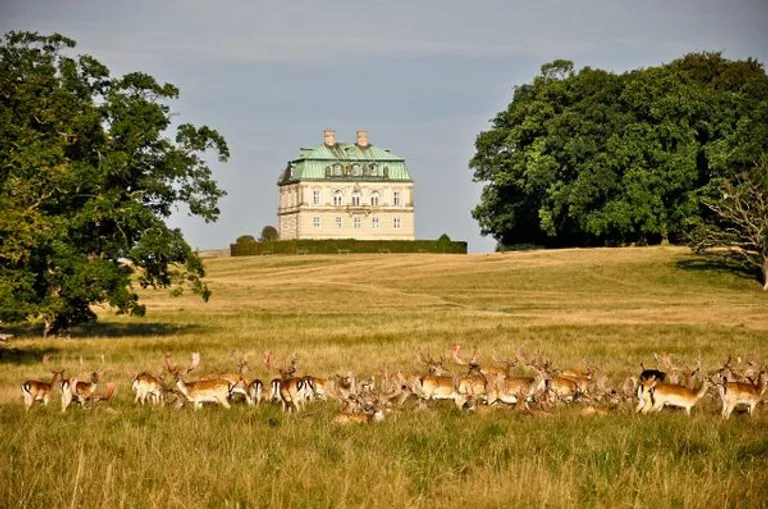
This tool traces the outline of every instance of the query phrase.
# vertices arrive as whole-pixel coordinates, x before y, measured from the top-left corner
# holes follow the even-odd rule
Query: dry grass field
[[[604,416],[580,416],[579,405],[554,409],[552,418],[540,419],[506,409],[485,413],[460,412],[450,403],[439,403],[422,412],[394,411],[380,425],[338,426],[331,422],[339,406],[332,402],[313,403],[299,415],[285,415],[275,406],[189,409],[135,407],[129,375],[161,367],[167,349],[185,363],[193,350],[202,353],[200,372],[237,369],[230,350],[247,351],[256,375],[269,379],[259,357],[269,347],[282,365],[292,350],[298,352],[300,372],[323,375],[352,370],[364,376],[386,368],[419,370],[414,354],[420,346],[447,355],[452,344],[477,347],[481,360],[490,360],[492,351],[511,357],[517,348],[542,349],[557,365],[583,367],[585,358],[597,363],[615,386],[653,362],[653,352],[665,351],[692,364],[698,357],[712,371],[730,354],[755,353],[768,362],[768,298],[756,281],[717,268],[679,248],[635,248],[530,252],[478,255],[365,255],[220,258],[207,260],[212,299],[207,305],[190,295],[172,299],[165,290],[142,293],[149,310],[145,319],[119,317],[104,309],[99,324],[78,330],[72,339],[44,340],[23,328],[0,355],[0,507],[473,507],[765,507],[768,502],[768,411],[763,404],[754,420],[741,413],[722,423],[714,390],[696,407],[691,417],[670,409],[654,415],[636,415],[627,404]],[[81,378],[94,369],[103,369],[105,380],[117,383],[117,394],[106,404],[59,413],[57,394],[49,407],[36,406],[25,414],[19,387],[25,379],[50,377],[40,360],[47,352],[51,367],[62,367]]]

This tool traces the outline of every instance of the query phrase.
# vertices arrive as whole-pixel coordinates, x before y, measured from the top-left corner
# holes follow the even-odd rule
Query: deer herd
[[[512,358],[499,358],[494,352],[491,363],[479,362],[476,349],[469,360],[463,358],[460,344],[450,350],[450,358],[461,372],[451,372],[443,355],[436,359],[420,349],[415,356],[424,368],[411,372],[385,370],[377,376],[358,380],[352,371],[327,378],[298,374],[298,356],[293,353],[287,366],[275,368],[270,350],[263,353],[264,368],[272,375],[267,387],[261,379],[251,376],[246,354],[230,354],[237,359],[237,371],[229,373],[210,373],[191,380],[189,375],[199,368],[201,357],[198,352],[192,353],[189,367],[179,368],[170,353],[165,353],[164,366],[155,373],[147,371],[130,376],[135,405],[169,405],[180,408],[187,404],[197,411],[206,403],[214,403],[228,409],[237,400],[256,407],[265,401],[280,405],[284,412],[301,412],[308,403],[318,400],[337,400],[341,409],[333,421],[340,424],[380,422],[393,409],[425,409],[432,401],[451,400],[458,409],[479,412],[510,406],[527,415],[547,417],[557,405],[582,404],[581,414],[606,414],[624,404],[633,404],[636,412],[645,414],[671,407],[683,409],[688,416],[694,407],[713,387],[720,400],[722,418],[727,420],[738,407],[745,408],[752,417],[766,392],[768,372],[752,354],[746,359],[729,357],[721,366],[711,371],[703,370],[700,359],[693,368],[678,362],[668,354],[653,354],[658,367],[648,368],[641,364],[640,375],[627,377],[619,390],[610,387],[607,377],[595,365],[585,362],[585,369],[563,369],[555,367],[540,351],[531,356],[520,347]],[[47,406],[55,390],[61,392],[61,407],[64,412],[73,402],[82,407],[89,407],[108,400],[115,394],[115,383],[106,383],[103,393],[97,392],[104,371],[93,371],[84,382],[75,377],[65,378],[64,370],[52,371],[51,382],[30,380],[23,383],[21,389],[27,410],[37,401]],[[49,367],[49,359],[44,356],[43,363]],[[166,375],[175,382],[172,388]]]

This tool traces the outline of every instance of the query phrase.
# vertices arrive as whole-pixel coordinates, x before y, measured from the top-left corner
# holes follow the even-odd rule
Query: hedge
[[[304,239],[300,240],[270,241],[266,242],[242,241],[230,244],[231,256],[240,256],[276,254],[335,254],[358,253],[444,253],[467,254],[467,243],[463,241],[429,240],[416,240],[412,241],[398,240],[366,240],[344,239]]]

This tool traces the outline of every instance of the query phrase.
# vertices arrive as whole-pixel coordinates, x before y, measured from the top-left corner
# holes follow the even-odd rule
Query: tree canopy
[[[259,240],[261,242],[266,242],[275,241],[279,239],[279,234],[277,230],[274,226],[268,225],[264,226],[261,232]]]
[[[475,181],[485,183],[480,202],[472,213],[484,234],[493,236],[501,245],[534,244],[552,247],[657,243],[667,240],[674,242],[684,241],[693,221],[711,216],[712,212],[700,199],[714,179],[729,178],[746,170],[768,149],[768,78],[762,64],[752,59],[731,61],[718,53],[692,53],[667,64],[618,74],[586,67],[576,73],[573,62],[560,60],[542,65],[541,72],[532,82],[515,87],[512,102],[492,120],[492,127],[476,137],[476,153],[470,162]]]
[[[214,181],[205,154],[210,151],[223,163],[230,156],[225,140],[216,130],[184,123],[173,128],[169,101],[178,97],[179,90],[171,84],[160,84],[152,77],[139,71],[114,78],[105,65],[88,55],[70,56],[76,42],[61,35],[45,36],[27,32],[9,32],[0,43],[0,309],[0,322],[40,318],[46,322],[46,332],[64,333],[73,325],[96,319],[91,307],[95,303],[106,303],[123,313],[143,315],[144,311],[132,283],[145,287],[190,287],[206,300],[211,293],[202,281],[205,269],[178,229],[170,229],[165,222],[180,204],[207,222],[218,219],[217,201],[225,194]]]

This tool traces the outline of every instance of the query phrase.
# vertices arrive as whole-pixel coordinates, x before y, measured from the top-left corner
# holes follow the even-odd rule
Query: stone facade
[[[317,147],[302,148],[299,157],[289,162],[279,181],[278,228],[281,240],[300,239],[327,239],[350,238],[365,240],[415,240],[413,181],[403,159],[386,150],[369,145],[367,131],[358,131],[356,144],[337,144],[333,130],[326,130],[324,134],[324,144]]]

